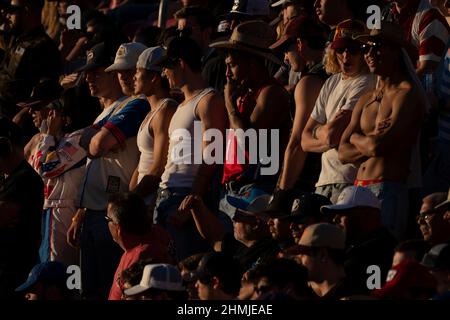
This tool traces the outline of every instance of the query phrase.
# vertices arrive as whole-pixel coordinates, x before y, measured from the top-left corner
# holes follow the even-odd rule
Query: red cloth
[[[154,225],[150,234],[142,240],[143,241],[134,247],[126,251],[122,256],[115,274],[113,283],[109,295],[108,300],[121,300],[122,292],[121,284],[119,282],[119,278],[123,270],[128,268],[135,263],[142,259],[147,259],[152,258],[155,263],[173,263],[168,251],[169,249],[170,237],[164,229],[158,225]]]
[[[229,130],[227,137],[227,147],[225,161],[223,171],[223,175],[222,184],[232,181],[238,180],[246,170],[248,168],[249,158],[248,150],[239,150],[240,153],[244,151],[245,159],[245,164],[238,164],[238,145],[233,130]],[[239,98],[237,107],[239,115],[245,121],[249,121],[256,104],[257,99],[261,92],[268,84],[265,84],[256,91],[248,92],[243,96]]]

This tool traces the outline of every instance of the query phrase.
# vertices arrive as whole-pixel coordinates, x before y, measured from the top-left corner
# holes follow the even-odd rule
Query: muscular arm
[[[158,190],[161,175],[163,174],[167,159],[169,143],[169,127],[172,117],[176,110],[176,105],[172,104],[165,107],[158,113],[151,123],[154,139],[154,143],[153,164],[137,186],[134,191],[144,197]]]
[[[348,110],[340,110],[333,120],[325,124],[322,124],[310,117],[302,134],[302,147],[305,151],[310,152],[322,153],[337,147],[341,138],[343,132],[350,121],[352,112]],[[314,129],[316,132],[316,138],[314,138],[313,133]]]
[[[364,161],[368,157],[359,151],[357,147],[350,142],[350,137],[355,134],[362,135],[360,124],[362,111],[365,104],[369,98],[370,98],[371,94],[367,94],[360,98],[354,109],[350,123],[345,130],[342,136],[339,147],[338,152],[339,159],[343,164],[350,163],[356,163]]]
[[[392,102],[392,113],[388,119],[383,119],[376,124],[376,132],[374,135],[364,136],[357,134],[353,134],[350,139],[350,142],[355,145],[360,152],[370,157],[376,157],[385,155],[392,152],[398,152],[399,148],[409,148],[416,140],[424,115],[424,109],[416,93],[411,89],[403,90],[395,94],[395,97]]]
[[[201,121],[202,125],[202,136],[206,130],[213,128],[222,132],[222,136],[224,136],[226,127],[226,113],[223,98],[214,93],[202,98],[197,108],[197,114]],[[209,187],[211,179],[214,173],[216,168],[215,164],[210,164],[202,163],[197,173],[197,175],[193,185],[192,192],[194,194],[204,195],[204,194]],[[211,142],[209,141],[202,141],[202,152]]]
[[[438,67],[439,65],[439,63],[434,61],[428,60],[422,60],[424,61],[419,61],[418,66],[416,70],[416,72],[419,78],[423,77],[425,74],[430,73],[434,73]]]
[[[295,183],[303,169],[307,153],[302,148],[301,143],[302,133],[316,101],[324,81],[317,77],[312,76],[308,76],[300,80],[296,87],[294,96],[296,109],[293,127],[289,142],[285,152],[283,169],[279,184],[279,188],[285,190],[293,188]]]

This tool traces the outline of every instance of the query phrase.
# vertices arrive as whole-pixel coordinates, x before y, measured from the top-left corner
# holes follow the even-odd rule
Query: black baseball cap
[[[294,199],[299,196],[299,193],[292,190],[280,190],[275,191],[272,196],[267,207],[264,211],[269,217],[274,218],[282,218],[290,215]]]
[[[176,36],[178,37],[173,37],[168,41],[166,53],[159,59],[155,63],[156,66],[171,68],[175,64],[178,59],[182,59],[187,62],[190,67],[195,66],[200,68],[201,66],[202,53],[201,49],[195,41],[190,38],[183,36]]]
[[[331,201],[326,197],[322,195],[314,193],[305,193],[294,199],[292,205],[291,214],[282,218],[290,221],[298,223],[305,223],[312,218],[319,222],[319,221],[323,220],[324,216],[320,210],[322,206],[329,205],[331,204]]]
[[[435,246],[427,253],[424,256],[421,263],[423,265],[429,269],[445,270],[450,271],[450,244],[446,243],[442,243],[444,244],[439,244]]]
[[[87,52],[87,60],[85,65],[77,70],[77,72],[90,71],[100,67],[107,67],[113,64],[115,57],[116,50],[114,50],[113,46],[109,45],[103,42],[94,46],[89,50]]]
[[[34,109],[38,109],[42,107],[59,98],[64,89],[63,88],[56,79],[43,78],[39,82],[39,83],[34,86],[29,100],[22,102],[18,103],[17,106],[22,107],[29,107]]]

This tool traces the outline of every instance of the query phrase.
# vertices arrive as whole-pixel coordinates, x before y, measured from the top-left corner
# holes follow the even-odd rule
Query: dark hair
[[[142,259],[134,263],[129,267],[123,270],[119,276],[120,278],[120,282],[121,286],[126,283],[130,283],[130,286],[134,286],[139,284],[141,280],[143,271],[146,265],[154,263],[153,259]]]
[[[192,71],[196,73],[200,73],[202,69],[202,51],[198,44],[193,40],[187,37],[182,37],[178,36],[172,38],[168,41],[167,50],[167,54],[170,58],[175,59],[182,59],[188,66]]]
[[[199,281],[208,285],[213,277],[217,277],[220,282],[222,291],[227,294],[230,294],[236,296],[239,294],[241,284],[242,270],[239,264],[235,259],[220,252],[212,252],[204,255],[199,263],[197,270],[197,274]]]
[[[255,270],[258,280],[262,278],[266,278],[270,286],[282,289],[292,284],[297,296],[308,297],[311,292],[308,285],[308,272],[305,266],[300,265],[293,260],[284,258],[269,258],[263,263],[257,266]]]
[[[147,207],[143,199],[138,194],[130,192],[126,192],[124,193],[117,193],[111,196],[108,201],[113,218],[118,225],[126,232],[131,234],[142,235],[150,231],[151,225],[151,221],[147,211]]]
[[[137,30],[134,35],[134,38],[136,42],[140,42],[148,47],[153,47],[157,45],[160,37],[161,35],[161,30],[159,27],[153,26],[142,26],[137,29]]]
[[[406,252],[413,252],[414,256],[415,259],[420,262],[425,254],[429,251],[431,247],[429,243],[424,240],[420,239],[410,239],[412,240],[407,240],[400,243],[397,246],[394,250],[394,252],[399,252],[403,253]]]
[[[196,22],[200,27],[203,30],[209,27],[214,28],[216,23],[214,17],[209,10],[200,6],[187,6],[189,7],[184,7],[175,13],[174,18],[179,19],[191,17],[195,18]]]
[[[188,270],[189,271],[195,271],[197,268],[200,261],[203,257],[206,254],[202,253],[197,253],[199,254],[192,255],[179,262],[178,265],[179,270],[181,271],[183,268]]]

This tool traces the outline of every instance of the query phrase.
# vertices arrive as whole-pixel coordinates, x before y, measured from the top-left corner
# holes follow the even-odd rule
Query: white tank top
[[[167,163],[163,174],[161,178],[160,188],[164,189],[176,187],[191,188],[196,176],[201,163],[202,141],[202,130],[200,121],[196,116],[196,111],[199,101],[205,96],[214,91],[214,88],[205,88],[195,96],[189,100],[180,104],[173,116],[169,128],[169,147]]]
[[[150,132],[149,127],[154,116],[171,101],[175,103],[177,102],[171,98],[166,98],[161,101],[154,112],[150,112],[146,117],[142,123],[139,129],[137,136],[137,143],[140,153],[140,157],[138,167],[138,183],[140,182],[154,162],[154,140]]]

